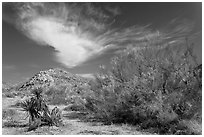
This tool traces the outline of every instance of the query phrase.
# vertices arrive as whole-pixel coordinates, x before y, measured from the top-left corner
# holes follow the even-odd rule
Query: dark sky
[[[54,46],[47,46],[51,43],[56,43],[52,41],[47,41],[48,45],[39,43],[29,36],[17,26],[15,22],[16,22],[18,18],[16,13],[18,13],[12,3],[3,3],[2,24],[2,67],[3,81],[8,82],[14,83],[24,81],[32,76],[39,71],[57,67],[62,68],[72,73],[79,74],[88,74],[97,72],[99,69],[99,65],[102,64],[109,66],[110,58],[115,55],[110,49],[109,52],[103,52],[103,54],[97,56],[94,54],[89,58],[78,63],[76,66],[72,67],[67,66],[67,64],[60,60],[65,56],[56,57],[56,53],[61,51],[63,47],[58,49]],[[101,9],[108,5],[108,7],[114,7],[115,10],[110,13],[114,15],[108,20],[114,20],[113,24],[107,29],[125,29],[135,25],[140,25],[142,26],[150,24],[150,28],[153,30],[161,30],[165,29],[166,25],[174,19],[185,20],[195,23],[194,24],[193,32],[202,32],[202,3],[138,3],[134,3],[111,3],[101,4],[99,3],[95,5]],[[202,54],[202,38],[200,33],[197,38],[193,41],[195,44],[194,52],[198,56],[198,60],[201,64]],[[62,52],[63,56],[66,53]],[[90,33],[91,32],[89,31],[85,31]],[[44,13],[39,15],[44,15]],[[100,10],[97,11],[100,13]],[[72,10],[75,12],[76,10]]]

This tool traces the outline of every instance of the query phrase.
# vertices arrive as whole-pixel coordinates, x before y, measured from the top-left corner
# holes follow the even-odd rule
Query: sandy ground
[[[52,126],[54,127],[42,126],[40,127],[34,131],[27,132],[28,126],[27,127],[28,119],[29,118],[26,118],[27,114],[20,109],[13,106],[16,102],[20,100],[22,98],[16,97],[18,98],[3,98],[2,101],[2,112],[9,112],[9,113],[5,115],[2,121],[2,134],[5,135],[140,135],[149,134],[143,132],[137,131],[138,128],[136,127],[123,124],[124,125],[117,125],[113,124],[109,125],[105,125],[101,122],[97,122],[93,120],[85,118],[84,114],[80,113],[81,112],[69,111],[62,111],[63,115],[63,126],[58,127]],[[57,106],[61,109],[62,109],[66,106]],[[50,106],[51,109],[54,106]]]

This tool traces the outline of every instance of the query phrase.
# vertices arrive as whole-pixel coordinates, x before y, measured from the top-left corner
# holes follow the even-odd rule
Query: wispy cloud
[[[120,11],[119,7],[114,7],[107,5],[105,8],[108,12],[114,16],[120,15],[121,13],[121,9]]]
[[[78,65],[87,60],[94,55],[102,51],[103,47],[101,44],[94,40],[96,35],[104,29],[105,24],[102,20],[109,17],[101,11],[90,4],[86,4],[82,5],[58,3],[53,5],[52,3],[25,3],[20,5],[19,6],[19,11],[18,26],[23,32],[27,36],[41,45],[46,45],[54,47],[56,51],[56,56],[58,61],[64,64],[68,67],[73,67]]]
[[[114,17],[118,15],[121,11],[116,7],[112,9],[107,6],[103,8],[92,3],[18,3],[17,6],[18,19],[17,20],[17,27],[28,37],[36,42],[41,45],[54,47],[56,51],[56,59],[60,62],[68,67],[74,67],[81,64],[89,59],[104,53],[111,50],[121,50],[130,46],[145,46],[149,41],[153,42],[152,45],[159,45],[165,42],[170,42],[174,41],[174,43],[181,41],[181,37],[182,38],[191,31],[191,23],[185,22],[184,24],[180,23],[175,27],[175,25],[169,24],[169,26],[172,26],[171,31],[167,30],[157,31],[159,30],[154,31],[150,29],[151,25],[141,26],[134,26],[122,29],[112,28],[110,22],[112,22]]]

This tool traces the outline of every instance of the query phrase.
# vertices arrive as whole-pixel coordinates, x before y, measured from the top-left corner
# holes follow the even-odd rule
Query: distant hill
[[[68,72],[59,68],[52,68],[52,69],[41,71],[38,73],[37,73],[31,78],[28,81],[18,85],[19,86],[15,86],[15,90],[22,91],[30,90],[37,87],[50,88],[48,87],[55,86],[66,85],[68,84],[72,86],[76,87],[88,84],[90,80],[94,80],[94,78],[92,78],[77,74],[76,75]],[[201,64],[194,68],[196,74],[201,78],[202,78],[202,64]],[[13,90],[13,88],[14,87],[5,82],[3,82],[2,85],[2,89],[8,89],[12,87]]]
[[[20,85],[18,85],[17,90],[20,91],[30,90],[34,88],[39,87],[48,88],[52,86],[57,86],[64,85],[68,84],[74,86],[86,85],[87,84],[89,80],[85,78],[78,75],[73,74],[66,71],[58,68],[53,68],[55,69],[44,70],[46,71],[40,71],[40,72],[36,74],[26,82]]]

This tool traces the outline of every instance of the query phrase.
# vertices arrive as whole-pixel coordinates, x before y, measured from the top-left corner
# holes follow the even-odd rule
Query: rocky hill
[[[36,74],[26,82],[18,86],[17,90],[21,91],[30,90],[34,88],[39,87],[48,88],[52,86],[64,85],[68,84],[74,86],[86,85],[88,81],[88,79],[86,79],[77,75],[75,75],[71,73],[67,72],[64,70],[57,68],[53,68],[55,69],[44,70],[46,71],[40,71],[40,72]]]

